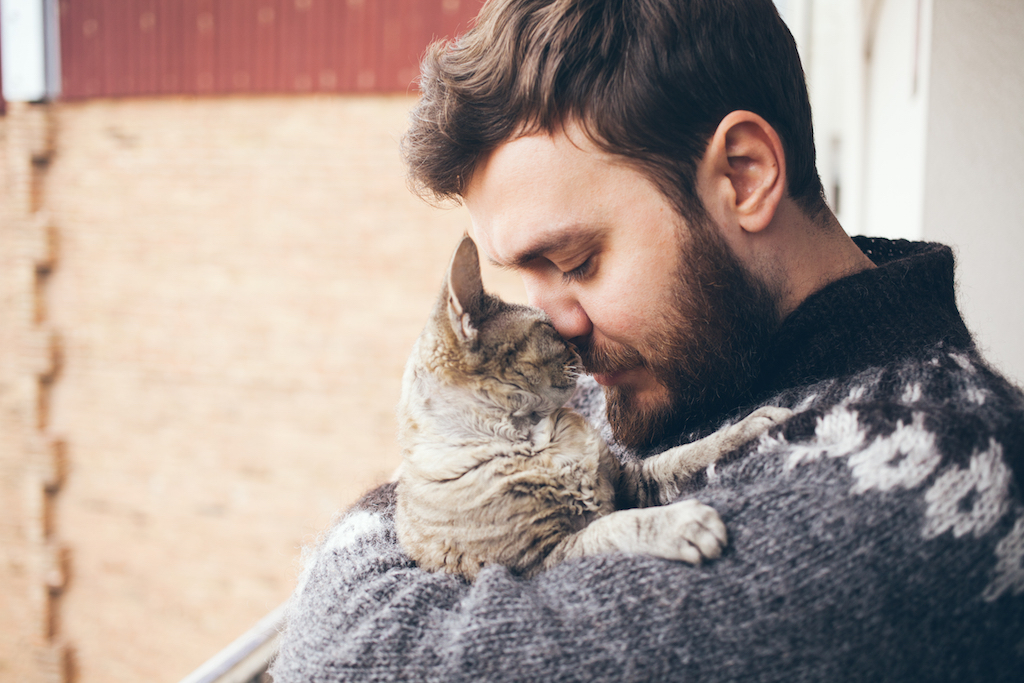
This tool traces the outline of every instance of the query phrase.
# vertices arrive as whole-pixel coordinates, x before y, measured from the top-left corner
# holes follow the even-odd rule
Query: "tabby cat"
[[[499,563],[526,577],[571,558],[613,551],[644,553],[696,564],[719,555],[727,537],[725,527],[713,509],[692,499],[672,503],[689,477],[758,435],[790,413],[782,408],[764,408],[707,438],[639,462],[620,464],[596,430],[579,415],[562,406],[575,391],[579,357],[560,337],[543,310],[507,303],[483,291],[476,245],[465,236],[453,256],[439,300],[407,363],[398,413],[403,462],[398,478],[396,522],[399,540],[407,553],[425,570],[456,573],[472,580],[486,563]]]

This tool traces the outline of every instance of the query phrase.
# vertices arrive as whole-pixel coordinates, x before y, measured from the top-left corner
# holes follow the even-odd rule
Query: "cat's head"
[[[565,403],[575,390],[580,357],[557,333],[548,316],[538,308],[506,302],[483,291],[478,253],[474,241],[467,236],[463,238],[452,258],[442,290],[427,329],[430,348],[421,349],[421,360],[426,361],[430,372],[447,384],[459,386],[477,394],[514,417],[542,417]]]

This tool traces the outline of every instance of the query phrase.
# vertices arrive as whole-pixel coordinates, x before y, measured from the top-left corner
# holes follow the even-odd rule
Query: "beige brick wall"
[[[311,542],[336,512],[364,490],[386,479],[398,463],[393,413],[405,356],[430,309],[449,253],[469,222],[463,210],[433,209],[406,191],[396,145],[412,101],[409,97],[267,98],[96,101],[51,107],[54,154],[37,191],[37,206],[55,227],[58,258],[42,285],[3,283],[1,311],[5,321],[39,292],[45,328],[55,330],[60,346],[60,371],[48,385],[46,434],[65,443],[66,475],[53,500],[52,539],[6,549],[0,641],[29,637],[24,614],[34,588],[16,566],[43,555],[43,546],[66,547],[70,579],[58,595],[59,643],[70,647],[76,681],[176,681],[286,598],[295,582],[300,545]],[[14,444],[10,405],[29,405],[29,398],[14,398],[12,376],[29,387],[39,373],[7,350],[26,346],[5,332],[1,339],[3,395],[3,504],[30,479],[25,448]],[[18,648],[3,646],[0,678],[29,669]],[[0,225],[0,253],[8,254],[15,224],[5,212]],[[499,291],[522,298],[513,279],[486,274]],[[20,114],[14,111],[4,123],[8,136]],[[36,272],[22,256],[21,271]]]
[[[6,117],[0,119],[0,681],[64,681],[68,673],[59,607],[65,585],[64,550],[56,523],[56,511],[62,490],[61,449],[51,421],[52,387],[60,375],[59,344],[43,301],[55,262],[51,226],[42,205],[42,189],[53,150],[51,113],[46,108],[11,104]]]

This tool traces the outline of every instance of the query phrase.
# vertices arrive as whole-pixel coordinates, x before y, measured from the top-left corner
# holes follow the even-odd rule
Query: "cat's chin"
[[[576,383],[574,379],[572,383],[565,386],[553,386],[547,391],[542,392],[551,406],[552,413],[556,409],[565,405],[576,391]]]

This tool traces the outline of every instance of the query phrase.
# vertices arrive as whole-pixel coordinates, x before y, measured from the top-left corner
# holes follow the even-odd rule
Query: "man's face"
[[[711,224],[688,225],[647,177],[618,157],[600,151],[572,127],[566,134],[522,136],[502,145],[480,163],[463,193],[481,250],[493,262],[521,273],[530,303],[547,311],[559,333],[578,348],[587,371],[606,388],[609,420],[618,442],[631,447],[653,443],[672,425],[733,397],[748,385],[754,356],[777,318],[773,297],[740,267]]]

